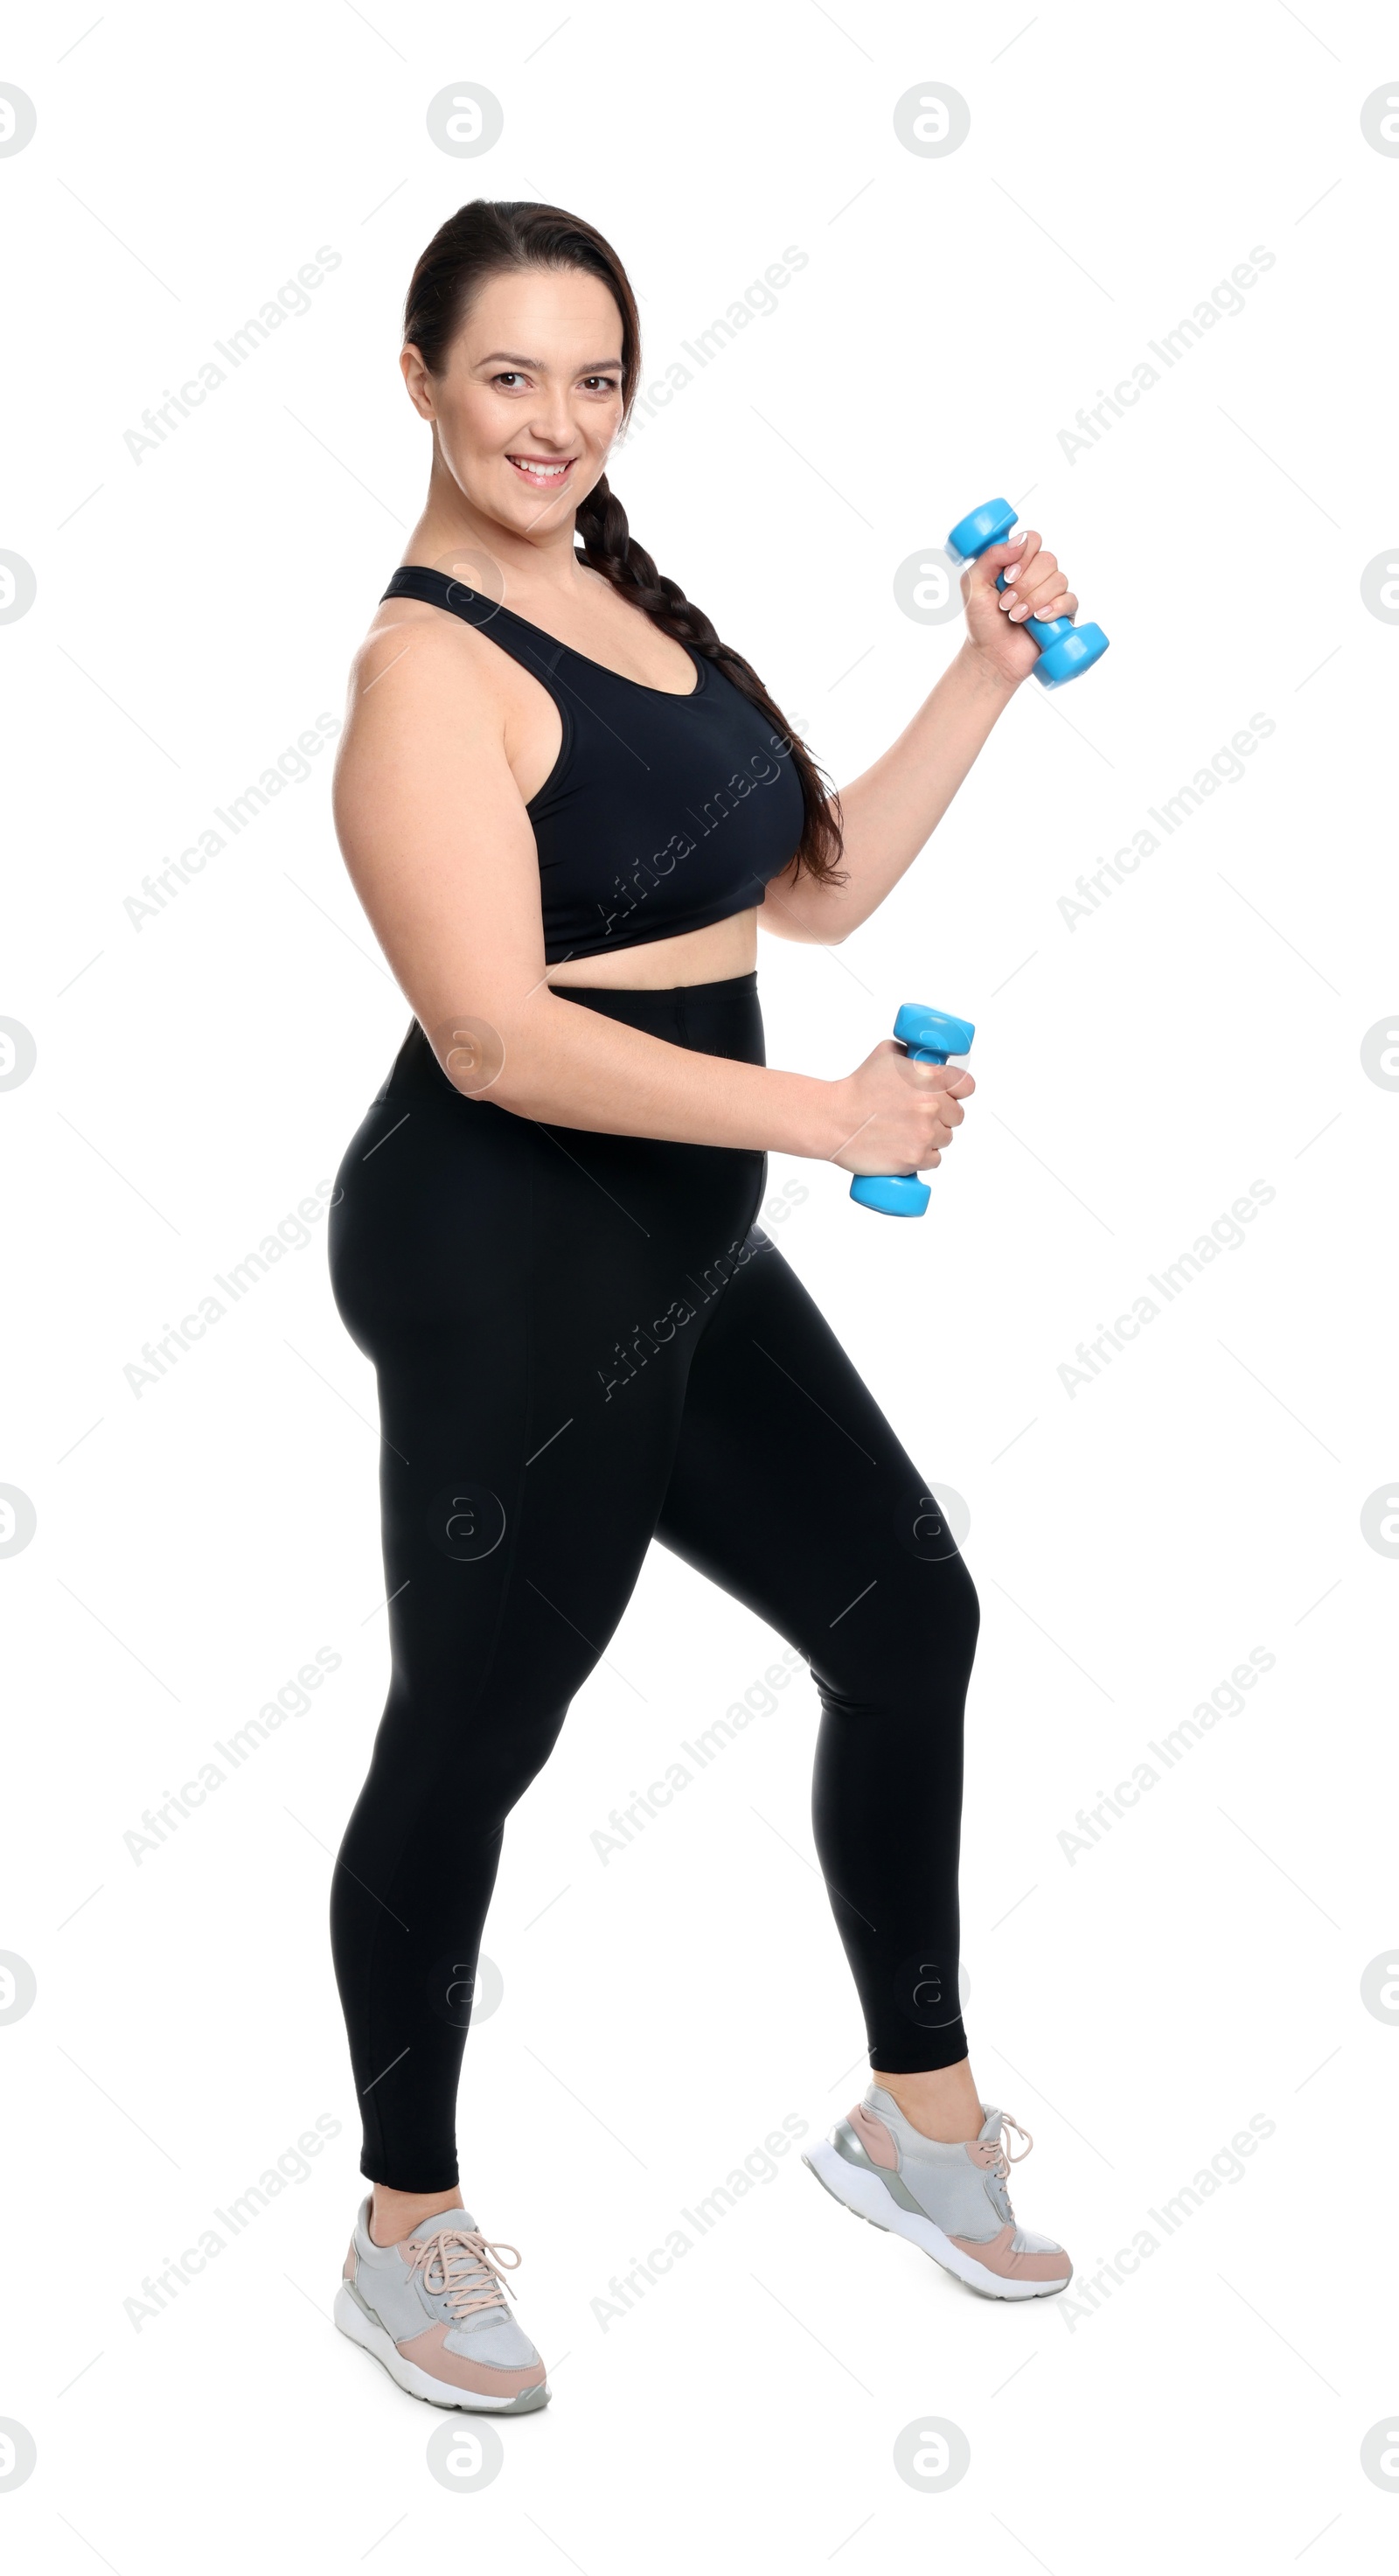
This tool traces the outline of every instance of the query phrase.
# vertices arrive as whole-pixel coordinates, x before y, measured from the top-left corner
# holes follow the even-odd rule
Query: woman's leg
[[[478,1954],[508,1814],[549,1755],[571,1699],[596,1664],[625,1608],[654,1529],[679,1434],[690,1355],[727,1290],[727,1245],[742,1244],[763,1180],[761,1156],[545,1129],[454,1094],[418,1037],[413,1039],[342,1163],[332,1215],[332,1280],[343,1321],[376,1365],[382,1429],[381,1504],[392,1678],[368,1776],[345,1835],[332,1889],[332,1945],[364,2127],[362,2169],[408,2220],[456,2199],[455,2103]],[[692,1033],[666,996],[623,994],[609,1003],[675,1039],[759,1053],[753,978],[685,997]]]
[[[625,1608],[648,1544],[670,1457],[681,1388],[657,1376],[583,1422],[587,1383],[618,1333],[616,1272],[569,1272],[539,1255],[540,1210],[496,1208],[473,1251],[409,1263],[418,1280],[419,1311],[376,1320],[375,1348],[382,1427],[381,1510],[392,1677],[366,1780],[347,1827],[332,1890],[332,1946],[364,2128],[363,2170],[377,2185],[443,2206],[456,2187],[455,2102],[480,1946],[508,1815],[550,1754],[571,1700],[595,1666]],[[414,1198],[482,1218],[480,1176],[451,1171],[419,1173]],[[420,1112],[407,1130],[379,1145],[378,1156],[435,1161]],[[377,1257],[398,1269],[403,1240],[386,1227]],[[561,1165],[564,1192],[585,1188]]]
[[[694,1355],[678,1449],[656,1533],[670,1549],[753,1610],[807,1657],[823,1703],[813,1775],[813,1831],[830,1899],[865,2013],[872,2070],[914,2125],[932,2138],[974,2139],[983,2123],[958,2002],[958,1872],[964,1704],[980,1619],[976,1591],[928,1488],[815,1305],[774,1246],[759,1236]]]

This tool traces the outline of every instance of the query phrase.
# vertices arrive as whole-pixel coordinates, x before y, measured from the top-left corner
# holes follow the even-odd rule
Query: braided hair
[[[640,322],[634,294],[618,256],[590,223],[544,203],[477,199],[458,209],[437,232],[416,263],[405,301],[403,341],[416,347],[429,374],[443,374],[452,342],[478,289],[490,276],[527,267],[584,270],[607,285],[622,321],[623,427],[630,416],[640,377]],[[604,474],[579,506],[574,517],[581,559],[669,635],[709,658],[769,723],[777,740],[788,750],[803,794],[804,826],[795,854],[796,868],[823,883],[843,883],[839,867],[843,846],[839,799],[747,660],[720,639],[711,621],[657,565],[631,534],[625,510]]]

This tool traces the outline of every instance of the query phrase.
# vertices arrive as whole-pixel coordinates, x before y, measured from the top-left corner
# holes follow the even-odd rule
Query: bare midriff
[[[757,949],[757,912],[751,907],[720,922],[678,936],[624,948],[588,958],[562,960],[548,969],[547,981],[554,986],[591,986],[619,989],[662,990],[744,976],[755,968]]]

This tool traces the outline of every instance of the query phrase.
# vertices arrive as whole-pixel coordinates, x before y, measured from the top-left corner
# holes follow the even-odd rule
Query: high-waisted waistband
[[[766,1064],[757,971],[704,983],[657,989],[595,986],[550,986],[555,996],[692,1051],[753,1064]],[[414,1019],[378,1097],[381,1102],[411,1093],[417,1098],[436,1095],[449,1105],[470,1106],[442,1069],[419,1022]]]
[[[765,1063],[757,971],[747,974],[703,983],[664,988],[615,988],[604,986],[550,986],[555,997],[579,1003],[649,1034],[696,1051],[753,1063]]]

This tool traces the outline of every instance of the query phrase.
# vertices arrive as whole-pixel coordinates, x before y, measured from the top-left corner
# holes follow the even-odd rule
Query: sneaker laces
[[[412,2241],[408,2249],[411,2269],[421,2269],[424,2289],[432,2296],[444,2296],[454,2318],[460,2322],[475,2311],[504,2306],[504,2294],[514,2295],[497,2266],[496,2257],[513,2254],[515,2260],[505,2268],[517,2269],[522,2259],[518,2250],[510,2245],[488,2243],[478,2229],[443,2228],[431,2237]]]
[[[1017,2121],[1009,2115],[1001,2113],[1000,2130],[995,2141],[995,2160],[990,2169],[997,2181],[1007,2184],[1010,2166],[1024,2159],[1032,2149],[1034,2141],[1031,2134]],[[1019,2154],[1011,2153],[1008,2140],[1004,2134],[1007,2129],[1012,2129],[1026,2141]]]

